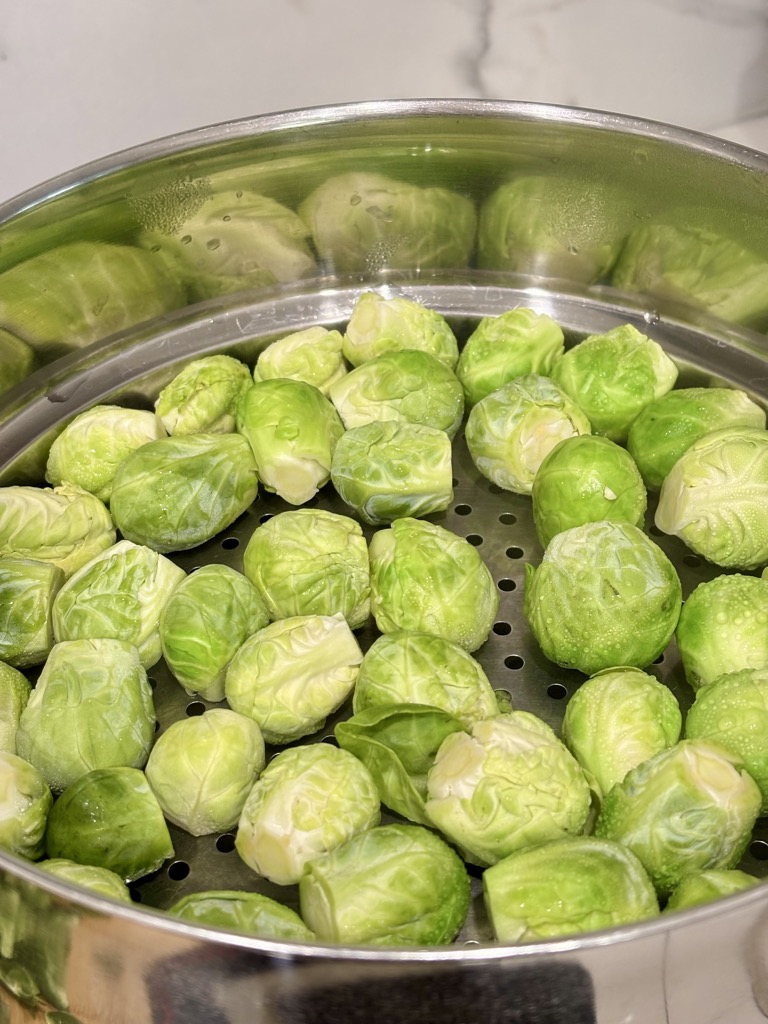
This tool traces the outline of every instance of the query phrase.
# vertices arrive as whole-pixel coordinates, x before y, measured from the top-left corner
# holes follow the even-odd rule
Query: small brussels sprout
[[[8,331],[0,328],[0,394],[24,380],[35,369],[36,361],[34,350],[25,342]]]
[[[235,841],[236,850],[244,862],[260,875],[277,884],[286,885],[298,882],[308,862],[334,849],[355,834],[378,824],[380,820],[380,800],[369,770],[349,752],[324,742],[284,749],[272,759],[252,788],[241,814]]]
[[[682,716],[678,701],[670,689],[655,678],[636,668],[620,667],[597,672],[580,686],[567,703],[562,725],[563,741],[579,762],[599,799],[603,798],[613,786],[623,780],[628,771],[662,750],[672,747],[681,738]]]
[[[277,514],[258,527],[250,537],[243,556],[243,572],[260,593],[273,620],[299,615],[331,615],[341,611],[352,629],[362,626],[370,617],[370,573],[367,544],[360,525],[352,518],[323,510],[297,509]]]
[[[592,425],[592,431],[619,443],[625,442],[632,422],[646,405],[670,391],[677,380],[678,372],[676,365],[659,344],[627,323],[598,335],[589,336],[567,351],[554,367],[552,377],[583,410]]]
[[[299,380],[315,387],[327,396],[334,385],[346,376],[347,371],[342,352],[342,335],[340,331],[319,326],[314,326],[290,334],[269,344],[258,357],[253,373],[253,382],[277,378]]]
[[[1,558],[0,563],[0,660],[20,669],[43,663],[53,644],[52,611],[53,602],[65,579],[64,571],[53,563],[23,558]]]
[[[64,858],[42,860],[37,866],[42,870],[70,884],[77,885],[101,896],[106,896],[127,903],[132,903],[132,897],[126,884],[116,873],[108,869],[89,865],[83,865]]]
[[[274,899],[256,892],[224,890],[213,890],[191,893],[181,898],[169,908],[168,913],[194,924],[225,929],[230,932],[241,933],[269,939],[301,942],[314,940],[314,934],[304,923],[296,912]]]
[[[239,400],[252,384],[251,372],[244,362],[224,354],[214,354],[188,362],[159,393],[154,405],[155,413],[169,435],[175,436],[196,433],[222,434],[235,432],[235,414]]]
[[[692,443],[712,431],[729,426],[766,428],[766,412],[742,391],[724,387],[692,387],[673,390],[645,406],[631,424],[627,440],[627,446],[649,488],[658,490],[678,459]]]
[[[42,857],[45,849],[45,832],[50,811],[53,804],[53,796],[41,772],[34,766],[13,753],[0,751],[0,848],[30,860],[37,860]]]
[[[466,860],[485,867],[494,864],[516,850],[548,840],[581,833],[586,826],[591,800],[589,785],[577,761],[546,723],[528,712],[514,711],[475,724],[470,733],[456,732],[445,739],[428,774],[426,812],[433,824],[462,851]]]
[[[460,931],[469,909],[470,881],[465,866],[450,846],[428,829],[411,824],[389,824],[370,829],[353,837],[331,853],[311,861],[299,883],[301,915],[321,940],[344,944],[372,946],[437,946],[450,943]]]
[[[593,831],[596,836],[620,842],[634,852],[649,873],[659,896],[665,897],[691,872],[712,868],[731,869],[737,865],[751,838],[751,833],[761,807],[761,794],[757,784],[735,759],[720,746],[702,739],[683,739],[671,748],[660,752],[629,771],[622,782],[614,786],[604,800]]]
[[[367,290],[359,296],[354,305],[343,337],[343,353],[348,362],[354,367],[388,352],[414,349],[428,352],[445,364],[449,369],[454,370],[459,359],[458,342],[447,320],[438,312],[416,301],[399,296],[387,297]]]
[[[565,668],[574,668],[588,675],[617,666],[647,667],[662,653],[674,634],[682,603],[682,585],[673,564],[660,547],[636,527],[627,523],[601,521],[570,528],[553,537],[538,568],[527,564],[523,612],[532,632],[546,657]]]
[[[473,653],[488,637],[497,613],[500,599],[492,575],[476,549],[465,539],[438,525],[422,520],[407,517],[393,522],[389,528],[377,531],[369,543],[371,575],[371,608],[379,631],[386,634],[406,629],[437,634]]]
[[[503,489],[530,495],[534,480],[543,459],[563,439],[590,433],[590,423],[585,414],[553,380],[536,374],[527,374],[508,383],[481,399],[470,411],[465,428],[466,441],[473,463],[485,477]]]
[[[721,898],[759,885],[761,880],[740,869],[724,870],[714,869],[691,873],[685,876],[671,893],[665,905],[664,912],[683,909],[708,903]]]
[[[0,660],[0,752],[16,754],[16,738],[20,717],[29,699],[32,687],[28,679],[19,671]]]
[[[157,739],[149,754],[145,770],[146,777],[167,820],[195,836],[225,831],[236,825],[252,785],[266,764],[264,739],[256,722],[226,708],[213,708],[202,715],[173,722]]]
[[[520,943],[590,932],[653,918],[659,914],[659,904],[652,882],[640,861],[631,851],[618,843],[589,836],[580,836],[548,841],[536,846],[518,850],[483,872],[483,898],[495,938],[499,942]]]
[[[225,695],[231,708],[258,723],[266,741],[272,744],[284,744],[316,732],[323,727],[328,716],[339,708],[352,691],[363,655],[356,639],[342,613],[329,616],[315,615],[294,616],[271,623],[247,639],[234,656],[226,672]]]

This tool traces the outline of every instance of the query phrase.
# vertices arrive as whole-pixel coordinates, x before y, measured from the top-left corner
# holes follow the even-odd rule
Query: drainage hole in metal
[[[562,683],[551,683],[547,688],[547,695],[554,700],[563,700],[567,695],[567,689]]]
[[[195,717],[203,715],[206,709],[205,704],[201,701],[194,701],[186,706],[186,713],[188,717]]]
[[[523,658],[517,655],[510,655],[504,659],[504,664],[508,669],[515,670],[519,670],[524,666],[525,662]]]
[[[175,861],[170,864],[167,870],[167,873],[170,878],[175,881],[180,881],[186,878],[190,872],[190,867],[188,863],[184,861]]]
[[[230,833],[224,833],[217,838],[216,843],[216,848],[219,852],[224,853],[232,852],[235,848],[235,836]]]

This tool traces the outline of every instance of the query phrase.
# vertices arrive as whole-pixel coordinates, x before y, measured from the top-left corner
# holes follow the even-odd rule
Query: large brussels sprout
[[[370,829],[353,837],[334,851],[309,863],[299,885],[301,915],[321,940],[348,945],[385,946],[436,946],[450,943],[460,931],[469,909],[470,881],[465,866],[450,846],[432,832],[418,825],[390,824]]]
[[[323,327],[318,325],[292,333],[269,344],[258,357],[253,372],[253,382],[278,378],[300,380],[315,387],[325,395],[329,395],[331,388],[346,375],[347,371],[342,352],[342,335],[340,331]]]
[[[7,331],[0,328],[0,394],[8,390],[25,379],[35,369],[36,359],[34,351],[28,344]]]
[[[355,834],[378,824],[380,820],[380,801],[373,779],[363,764],[349,752],[323,742],[284,749],[272,759],[252,788],[240,817],[235,843],[238,854],[249,867],[276,884],[286,885],[298,882],[308,862],[334,849]]]
[[[439,635],[472,652],[482,645],[490,633],[499,605],[499,595],[490,571],[475,548],[465,539],[438,525],[422,520],[407,517],[393,522],[389,528],[377,531],[370,541],[369,549],[371,572],[371,607],[378,629],[385,634],[407,629]]]
[[[616,666],[647,667],[663,652],[675,632],[682,603],[682,586],[674,566],[662,549],[637,527],[627,523],[601,521],[570,528],[556,535],[548,545],[538,568],[527,564],[523,610],[526,619],[545,656],[563,667],[576,669],[588,675]]]
[[[242,395],[252,384],[251,371],[245,363],[225,354],[215,354],[189,361],[160,392],[154,406],[156,415],[169,435],[182,435],[196,433],[220,434],[234,432],[237,406]]]
[[[41,664],[47,656],[53,643],[52,608],[54,600],[65,579],[64,571],[52,563],[33,559],[1,558],[0,563],[0,660],[20,669]]]
[[[671,893],[664,908],[665,913],[711,902],[715,900],[759,885],[762,880],[739,869],[725,870],[712,869],[693,873],[685,876]]]
[[[365,291],[356,300],[347,324],[343,339],[343,353],[348,362],[354,367],[388,352],[414,349],[428,352],[441,361],[451,370],[455,368],[459,357],[458,342],[448,322],[440,313],[414,300],[399,296],[389,297],[370,291]]]
[[[151,688],[137,650],[133,645],[119,640],[98,638],[67,641],[54,645],[20,719],[16,742],[18,753],[42,772],[52,790],[60,791],[93,769],[117,766],[143,767],[154,739],[156,718]]]
[[[50,810],[53,804],[53,797],[42,773],[27,761],[12,753],[0,751],[0,848],[27,859],[36,860],[43,856],[45,848],[45,832]]]
[[[121,902],[132,903],[130,891],[124,881],[114,872],[106,868],[80,864],[65,858],[55,858],[41,861],[37,866],[44,871],[71,884],[77,885],[101,896],[106,896]]]
[[[213,890],[191,893],[181,898],[169,908],[168,913],[189,922],[207,927],[223,928],[230,932],[242,933],[269,939],[301,942],[314,940],[314,934],[304,923],[296,912],[276,900],[257,892],[224,890]]]
[[[0,660],[0,752],[16,754],[16,738],[20,717],[28,701],[32,689],[31,684],[23,673]]]

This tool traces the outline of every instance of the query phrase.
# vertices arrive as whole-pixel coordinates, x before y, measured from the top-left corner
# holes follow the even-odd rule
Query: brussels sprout
[[[351,172],[330,177],[315,189],[300,205],[299,212],[309,228],[320,259],[334,272],[378,271],[387,267],[413,269],[467,267],[475,242],[476,214],[472,200],[442,187],[422,187],[381,174],[369,172]]]
[[[353,837],[334,851],[310,862],[299,884],[301,915],[321,940],[335,943],[372,946],[436,946],[450,943],[460,931],[469,909],[470,881],[465,867],[457,855],[440,837],[419,825],[389,824],[370,829]]]
[[[562,725],[562,739],[579,762],[598,797],[602,799],[614,785],[622,781],[628,771],[660,751],[673,746],[681,738],[682,716],[678,701],[670,689],[655,678],[636,668],[620,667],[599,672],[581,684],[567,703]]]
[[[515,379],[528,374],[549,375],[557,361],[564,354],[564,335],[559,325],[548,316],[525,307],[518,307],[497,315],[483,318],[468,338],[460,354],[455,373],[463,387],[467,404],[471,407],[487,395]]]
[[[171,673],[188,693],[197,693],[209,702],[224,700],[224,681],[227,667],[242,642],[269,623],[269,614],[260,593],[243,574],[226,565],[208,564],[190,573],[173,591],[161,610],[158,625],[162,654]]]
[[[352,691],[363,655],[355,637],[341,612],[330,616],[316,615],[294,616],[274,622],[248,638],[234,656],[226,672],[225,693],[228,704],[236,711],[258,722],[267,743],[284,744],[318,731],[331,713],[337,710]]]
[[[58,797],[49,815],[46,836],[46,849],[49,859],[62,858],[111,870],[127,883],[158,870],[165,860],[174,854],[173,844],[159,804],[142,770],[130,767],[114,767],[94,770],[79,778]]]
[[[727,870],[718,870],[714,869],[685,875],[670,895],[664,908],[665,912],[701,905],[715,900],[759,885],[761,880],[739,869]]]
[[[33,349],[23,341],[7,331],[0,328],[0,393],[4,392],[25,379],[35,369],[36,359]]]
[[[623,324],[601,334],[589,336],[567,351],[553,368],[552,377],[583,410],[592,425],[592,431],[619,443],[626,441],[631,424],[644,407],[672,389],[678,376],[677,367],[660,345],[629,324]]]
[[[671,391],[644,407],[630,426],[627,441],[627,446],[649,488],[658,490],[676,461],[692,443],[711,431],[730,426],[766,428],[766,412],[742,391],[724,387],[690,387]]]
[[[114,479],[110,505],[115,524],[125,538],[163,553],[184,550],[200,545],[233,523],[255,500],[258,490],[257,468],[247,440],[237,434],[218,434],[201,433],[168,437],[148,443],[127,456],[120,465]]]
[[[290,334],[271,343],[258,357],[253,373],[253,382],[278,378],[298,380],[313,386],[327,396],[333,386],[348,374],[342,353],[342,336],[340,331],[328,329],[321,326],[314,326]]]
[[[189,922],[207,927],[223,928],[230,932],[242,933],[269,939],[301,942],[314,940],[314,934],[304,923],[295,911],[271,898],[256,892],[223,890],[193,892],[181,898],[169,908],[168,913]]]
[[[494,864],[516,850],[552,839],[580,833],[586,825],[591,801],[589,785],[578,763],[546,723],[526,711],[513,711],[475,724],[470,733],[456,732],[445,739],[428,774],[426,811],[433,824],[464,853],[465,859],[482,866]]]
[[[64,858],[42,860],[37,866],[42,870],[71,884],[77,885],[101,896],[106,896],[119,901],[128,903],[132,902],[130,891],[124,881],[114,872],[108,869],[89,865],[83,865]]]
[[[222,434],[235,432],[236,410],[241,397],[252,384],[251,372],[246,364],[228,355],[217,354],[200,358],[187,363],[159,393],[154,406],[156,415],[169,435],[177,436],[198,433]]]
[[[0,848],[27,859],[36,860],[43,856],[45,845],[44,841],[46,826],[53,800],[51,792],[41,772],[21,757],[9,752],[0,751]]]
[[[31,684],[20,671],[0,661],[0,752],[16,754],[16,738],[19,722],[22,712],[28,701],[31,691]]]
[[[158,662],[162,654],[159,630],[160,613],[176,587],[185,579],[184,571],[168,559],[147,547],[123,539],[86,564],[67,581],[55,597],[53,608],[53,622],[54,636],[57,642],[93,638],[112,638],[133,644],[138,650],[142,665],[148,670]]]
[[[521,943],[589,932],[653,918],[659,914],[658,900],[652,882],[640,861],[631,851],[618,843],[588,836],[554,840],[514,852],[483,873],[483,897],[495,938],[498,942]]]
[[[276,884],[286,885],[299,882],[307,862],[335,848],[356,833],[377,825],[380,820],[380,802],[374,782],[368,770],[349,752],[325,742],[284,749],[272,759],[252,788],[240,818],[235,843],[238,854],[249,867]]]
[[[440,526],[421,520],[407,517],[393,522],[389,528],[377,531],[370,541],[369,550],[371,573],[371,607],[378,629],[385,634],[406,629],[437,634],[473,653],[489,636],[499,605],[499,595],[490,571],[475,548],[465,539]]]
[[[764,513],[768,492],[768,430],[745,427],[729,427],[710,432],[691,444],[674,465],[662,484],[654,524],[664,533],[679,537],[686,545],[709,562],[731,569],[754,569],[768,562],[768,530]]]
[[[665,553],[638,528],[627,523],[601,521],[570,528],[556,535],[548,545],[538,569],[527,564],[523,610],[526,619],[545,656],[565,668],[574,668],[588,675],[616,666],[647,667],[663,652],[675,632],[682,602],[682,586],[674,566]]]
[[[436,311],[416,301],[399,296],[387,297],[367,290],[358,297],[350,315],[343,338],[343,355],[354,368],[385,353],[411,349],[428,352],[452,370],[456,367],[459,355],[457,339],[446,319]]]
[[[370,617],[370,574],[367,544],[360,525],[352,518],[323,510],[297,509],[277,514],[258,527],[251,535],[243,555],[243,571],[260,593],[273,620],[299,615],[331,615],[341,611],[352,629],[362,626]]]
[[[41,664],[47,656],[53,644],[52,607],[55,597],[65,580],[64,571],[53,563],[21,558],[1,558],[0,563],[0,660],[20,669]]]
[[[585,414],[553,380],[536,374],[528,374],[508,383],[481,399],[470,411],[465,428],[466,441],[473,463],[484,476],[503,489],[530,495],[536,474],[542,461],[555,445],[565,439],[590,432],[590,424]]]
[[[345,429],[333,405],[317,388],[298,380],[274,379],[257,382],[245,393],[238,408],[237,429],[247,440],[251,448],[259,477],[266,490],[276,493],[289,504],[300,505],[310,500],[329,479],[333,452]]]
[[[154,738],[156,717],[151,689],[135,646],[115,639],[82,639],[55,644],[20,719],[16,742],[19,755],[40,769],[52,791],[61,791],[92,769],[118,766],[143,767]]]
[[[347,430],[376,421],[392,420],[420,424],[443,430],[452,438],[456,435],[464,414],[464,395],[462,387],[452,370],[442,361],[428,352],[415,349],[403,349],[384,353],[366,361],[348,373],[330,388],[329,395]]]
[[[151,750],[145,768],[146,777],[166,819],[195,836],[224,831],[236,825],[251,787],[266,764],[264,740],[257,723],[228,709],[214,708],[201,715],[173,722],[158,738]]]
[[[689,873],[710,868],[729,869],[736,866],[748,844],[761,806],[761,795],[758,785],[733,757],[718,745],[702,739],[683,739],[671,748],[660,752],[629,771],[622,782],[614,786],[606,796],[595,824],[594,835],[619,842],[634,852],[648,872],[659,895],[667,896]]]

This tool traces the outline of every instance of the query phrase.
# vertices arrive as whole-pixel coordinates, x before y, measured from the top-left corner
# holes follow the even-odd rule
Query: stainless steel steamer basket
[[[85,1024],[172,1022],[216,1024],[385,1021],[642,1024],[752,1024],[768,1017],[768,886],[639,925],[553,942],[510,947],[491,943],[477,876],[468,922],[454,947],[410,950],[358,949],[273,942],[192,926],[161,912],[184,893],[204,888],[256,888],[279,895],[238,861],[230,834],[194,839],[174,828],[175,858],[134,888],[135,905],[123,906],[60,882],[9,854],[0,854],[0,1021],[81,1021]],[[768,157],[684,130],[604,113],[520,103],[473,101],[392,101],[278,114],[177,136],[104,160],[36,189],[0,208],[0,270],[71,240],[129,241],[145,212],[245,182],[293,206],[320,180],[340,170],[363,168],[456,188],[479,202],[511,174],[546,172],[608,182],[626,196],[637,219],[657,217],[687,225],[691,218],[737,241],[768,263]],[[358,295],[368,287],[417,299],[448,316],[461,340],[481,317],[526,304],[559,320],[571,340],[629,321],[659,340],[681,366],[681,383],[729,382],[768,402],[768,351],[762,323],[737,324],[713,318],[695,304],[617,290],[604,280],[586,281],[541,250],[526,274],[473,267],[388,267],[379,260],[344,275],[326,262],[313,277],[208,300],[67,352],[40,347],[38,369],[0,399],[0,483],[40,482],[47,446],[63,422],[89,405],[107,400],[146,406],[185,360],[223,350],[251,362],[271,339],[312,324],[343,325]],[[491,486],[478,474],[460,440],[455,453],[455,501],[437,521],[476,543],[498,582],[501,604],[494,632],[478,654],[495,687],[508,691],[515,704],[559,725],[565,702],[582,677],[547,663],[528,635],[521,610],[524,563],[541,558],[526,499]],[[231,529],[200,548],[173,557],[186,569],[214,560],[240,567],[244,544],[260,519],[288,506],[264,492]],[[206,709],[206,702],[188,697],[159,664],[152,672],[160,726]],[[717,572],[674,540],[653,534],[678,566],[685,593]],[[653,669],[686,706],[691,700],[673,643]],[[768,826],[760,822],[743,866],[757,875],[767,873]],[[316,503],[343,512],[338,499],[323,491]]]

